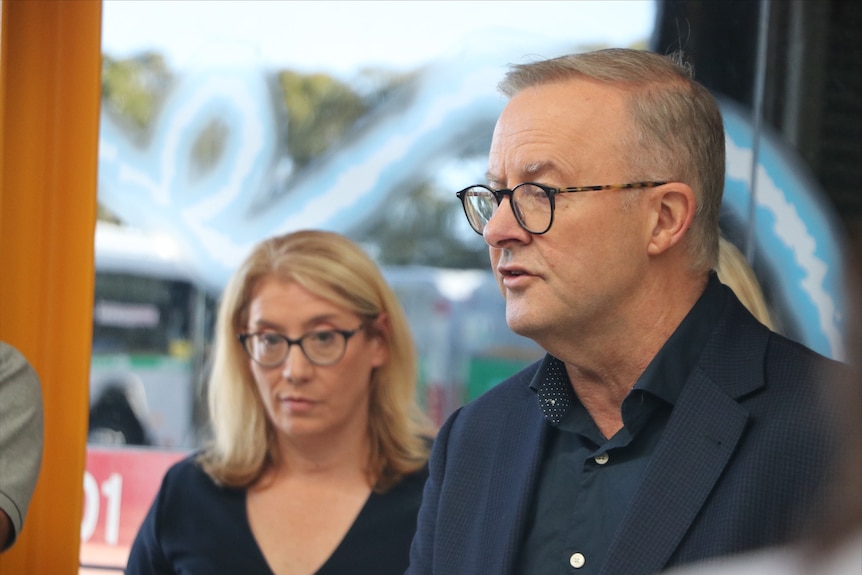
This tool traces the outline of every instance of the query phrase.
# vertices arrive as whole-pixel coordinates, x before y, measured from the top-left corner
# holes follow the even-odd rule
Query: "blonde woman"
[[[716,269],[719,280],[732,289],[744,306],[762,323],[773,331],[779,331],[773,318],[756,275],[743,254],[733,243],[722,236],[719,239],[719,257]]]
[[[166,475],[162,487],[133,544],[126,573],[227,573],[293,575],[334,574],[400,575],[406,569],[425,477],[431,430],[415,400],[416,361],[413,342],[402,308],[374,262],[350,240],[330,232],[303,231],[265,240],[254,249],[227,285],[220,305],[209,397],[213,442],[206,450],[177,464]]]

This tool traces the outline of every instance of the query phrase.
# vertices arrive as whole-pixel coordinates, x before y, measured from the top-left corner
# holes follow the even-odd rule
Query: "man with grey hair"
[[[786,541],[803,521],[834,443],[828,414],[818,401],[818,385],[841,366],[763,327],[716,276],[725,158],[723,122],[715,100],[679,60],[644,51],[609,49],[515,66],[499,87],[510,100],[498,120],[491,143],[486,185],[474,185],[457,192],[470,225],[489,245],[491,263],[506,302],[506,320],[512,330],[537,342],[548,355],[451,415],[436,438],[411,556],[410,575],[650,574],[678,564]]]

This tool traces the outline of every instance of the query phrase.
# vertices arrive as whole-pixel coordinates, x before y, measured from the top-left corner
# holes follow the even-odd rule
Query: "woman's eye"
[[[260,342],[265,346],[274,346],[280,344],[281,338],[276,334],[270,334],[266,333],[260,335]]]
[[[310,336],[315,344],[323,345],[331,343],[335,340],[335,332],[328,330],[326,331],[313,332]]]

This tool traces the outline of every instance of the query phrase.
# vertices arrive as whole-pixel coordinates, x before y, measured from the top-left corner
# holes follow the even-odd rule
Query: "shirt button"
[[[606,464],[609,460],[609,456],[607,452],[606,452],[599,455],[594,458],[597,464],[602,465]]]
[[[585,563],[585,558],[583,554],[579,553],[575,553],[571,555],[569,562],[571,566],[576,569],[583,567]]]

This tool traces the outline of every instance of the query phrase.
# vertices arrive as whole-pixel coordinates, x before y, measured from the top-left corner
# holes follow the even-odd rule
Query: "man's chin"
[[[507,308],[506,320],[510,330],[518,335],[532,339],[536,332],[535,322],[530,319],[526,314],[513,311],[510,312],[508,306]]]

